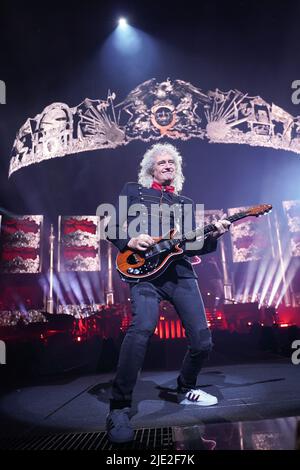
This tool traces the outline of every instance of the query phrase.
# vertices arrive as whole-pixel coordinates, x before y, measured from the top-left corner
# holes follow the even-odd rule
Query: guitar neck
[[[212,232],[217,229],[213,223],[211,224],[205,225],[204,228],[199,227],[192,231],[185,233],[180,240],[180,245],[186,242],[187,241],[192,240],[196,238],[201,235],[206,235],[211,232]],[[240,212],[230,216],[226,217],[226,220],[229,220],[231,223],[249,216],[249,214],[245,212]]]

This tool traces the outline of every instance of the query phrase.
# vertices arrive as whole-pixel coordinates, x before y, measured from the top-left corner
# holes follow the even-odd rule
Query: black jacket
[[[161,233],[151,233],[151,226],[150,222],[151,212],[151,204],[155,204],[162,203],[170,206],[174,204],[185,214],[184,205],[189,204],[188,209],[191,208],[192,230],[196,227],[194,205],[192,199],[177,194],[144,187],[136,182],[127,182],[124,186],[119,196],[127,196],[127,203],[128,207],[133,204],[143,204],[146,210],[141,212],[141,220],[143,224],[143,229],[140,233],[147,233],[152,236],[164,235]],[[190,256],[201,255],[215,251],[217,247],[217,240],[209,236],[205,241],[203,247],[199,250],[186,251],[186,255],[179,259],[174,260],[167,269],[168,272],[176,273],[178,277],[191,278],[198,278],[189,259]],[[106,231],[108,239],[121,251],[127,250],[127,244],[131,238],[127,232],[128,226],[136,217],[136,215],[127,215],[127,220],[119,220],[119,199],[116,204],[116,219],[109,222]],[[170,228],[173,228],[178,221],[174,220],[175,216],[171,212]],[[183,233],[185,233],[184,229],[185,225],[184,216],[182,218]],[[161,222],[158,229],[162,232]]]

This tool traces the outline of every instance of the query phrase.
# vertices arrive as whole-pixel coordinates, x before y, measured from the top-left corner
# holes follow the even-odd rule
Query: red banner
[[[0,262],[1,272],[6,273],[36,273],[41,271],[41,258],[40,254],[41,248],[41,232],[43,220],[43,215],[35,215],[33,216],[21,216],[13,218],[4,218],[1,229],[1,257]]]
[[[59,248],[59,260],[58,267],[59,271],[100,271],[100,247],[99,243],[100,239],[99,222],[99,218],[96,216],[61,216],[59,219],[59,237],[60,241]]]

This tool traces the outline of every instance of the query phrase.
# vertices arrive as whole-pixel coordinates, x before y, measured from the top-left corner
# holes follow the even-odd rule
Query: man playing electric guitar
[[[212,232],[206,237],[202,248],[194,249],[192,242],[184,247],[185,256],[175,259],[160,276],[150,280],[140,279],[130,284],[133,319],[122,344],[116,375],[113,382],[110,404],[110,412],[107,418],[107,430],[109,439],[113,442],[126,442],[133,439],[134,433],[129,417],[133,391],[139,372],[142,367],[149,339],[156,328],[159,312],[159,304],[161,300],[168,300],[173,304],[183,324],[188,342],[188,348],[177,381],[177,390],[181,404],[186,405],[210,406],[217,403],[217,398],[197,388],[197,377],[205,360],[212,348],[211,334],[208,326],[204,307],[197,281],[197,277],[189,260],[189,256],[200,255],[215,251],[217,246],[217,239],[229,229],[230,221],[224,219],[215,223]],[[181,195],[184,178],[182,172],[182,157],[174,146],[169,144],[156,144],[147,151],[142,160],[138,183],[127,183],[120,194],[127,197],[128,205],[141,204],[145,209],[141,216],[142,233],[131,237],[128,233],[128,228],[134,216],[127,214],[127,226],[126,231],[118,221],[109,223],[107,229],[107,237],[122,252],[128,248],[138,253],[144,253],[156,243],[151,232],[151,226],[158,227],[159,232],[154,235],[163,235],[162,223],[164,208],[175,205],[181,210],[181,219],[172,213],[169,220],[171,229],[181,224],[179,232],[184,233],[188,211],[186,208],[190,208],[192,225],[191,229],[195,229],[195,217],[192,200]],[[153,221],[153,205],[157,206],[156,217]]]

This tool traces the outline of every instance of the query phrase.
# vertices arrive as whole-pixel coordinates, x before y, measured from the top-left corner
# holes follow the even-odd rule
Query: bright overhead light
[[[124,17],[120,18],[119,18],[118,22],[119,26],[123,27],[127,26],[127,22],[126,18],[122,18]]]

